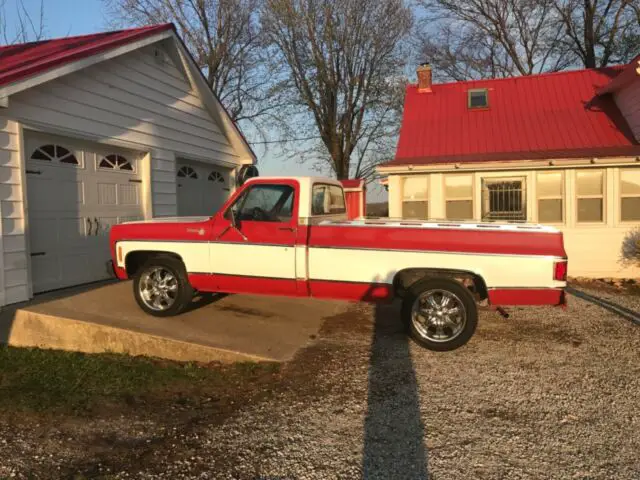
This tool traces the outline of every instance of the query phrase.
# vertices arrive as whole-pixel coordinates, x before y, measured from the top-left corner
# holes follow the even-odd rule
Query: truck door
[[[298,183],[293,181],[273,180],[252,182],[230,207],[220,214],[214,225],[210,247],[211,272],[217,291],[232,293],[254,293],[296,295],[296,285],[295,245],[298,228]]]

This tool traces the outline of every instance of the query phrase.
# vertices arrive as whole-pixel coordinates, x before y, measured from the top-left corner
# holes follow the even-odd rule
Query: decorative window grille
[[[100,169],[101,168],[117,170],[133,171],[133,167],[130,161],[124,157],[120,155],[115,154],[111,154],[104,157],[99,164]]]
[[[79,165],[79,162],[74,154],[65,147],[58,145],[49,144],[38,147],[32,154],[30,158],[33,160],[49,161],[75,165]]]
[[[526,211],[526,184],[524,178],[500,178],[492,179],[484,178],[482,185],[482,220],[505,221],[526,221],[527,216]]]

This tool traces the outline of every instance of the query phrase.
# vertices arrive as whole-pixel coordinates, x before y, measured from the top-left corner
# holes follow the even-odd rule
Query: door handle
[[[278,230],[283,231],[285,231],[296,232],[297,229],[293,227],[278,227]]]

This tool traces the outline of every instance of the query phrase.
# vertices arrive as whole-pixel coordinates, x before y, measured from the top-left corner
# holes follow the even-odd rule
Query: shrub
[[[621,263],[628,266],[640,266],[640,227],[636,227],[627,232],[622,242],[621,251]]]

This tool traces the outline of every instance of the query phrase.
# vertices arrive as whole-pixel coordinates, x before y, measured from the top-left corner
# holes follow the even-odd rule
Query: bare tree
[[[0,40],[5,44],[11,44],[42,40],[45,35],[44,10],[44,0],[41,0],[37,13],[31,13],[25,4],[23,0],[16,0],[14,7],[14,23],[11,29],[8,22],[9,14],[8,15],[9,2],[6,0],[0,0]]]
[[[554,0],[424,0],[420,1],[426,12],[427,23],[423,33],[422,53],[436,68],[436,74],[455,80],[475,78],[491,78],[530,74],[565,68],[570,62],[569,57],[561,48],[562,27],[553,21],[556,14]]]
[[[628,61],[640,52],[640,3],[636,0],[555,0],[555,7],[565,34],[563,41],[564,46],[578,58],[585,68],[592,68],[605,66],[611,63],[619,63]]]
[[[401,0],[266,0],[263,21],[271,47],[274,64],[283,63],[292,107],[291,119],[297,134],[309,138],[318,137],[311,150],[316,160],[329,168],[340,180],[349,176],[368,177],[373,176],[375,163],[390,157],[397,132],[404,89],[403,80],[404,61],[402,46],[412,26],[412,10]]]
[[[156,23],[173,22],[189,50],[207,78],[209,84],[235,121],[251,122],[253,127],[257,126],[255,121],[272,113],[278,105],[270,99],[276,96],[269,72],[265,69],[264,50],[259,16],[263,0],[105,0],[119,20],[127,24],[146,25]]]

